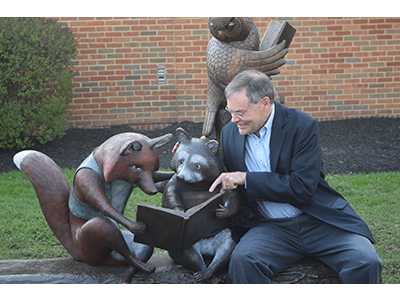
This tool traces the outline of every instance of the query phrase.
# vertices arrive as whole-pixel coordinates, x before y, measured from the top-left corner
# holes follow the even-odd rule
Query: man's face
[[[235,112],[231,114],[231,121],[236,124],[237,124],[240,134],[243,135],[254,133],[259,136],[259,130],[264,126],[268,119],[270,114],[270,106],[268,97],[265,98],[257,105],[250,103],[248,98],[246,95],[246,90],[244,89],[237,93],[230,96],[227,100],[227,106],[230,111]],[[245,115],[241,117],[241,116],[236,113],[245,113]]]

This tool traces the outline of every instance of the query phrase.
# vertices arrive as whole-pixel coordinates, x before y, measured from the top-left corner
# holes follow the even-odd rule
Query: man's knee
[[[382,265],[382,260],[380,259],[378,254],[373,247],[369,248],[365,248],[358,252],[358,255],[352,258],[352,261],[346,269],[346,266],[339,276],[342,278],[343,283],[380,283],[381,279]]]
[[[371,247],[366,248],[368,247],[362,249],[359,253],[358,255],[358,259],[365,269],[372,270],[376,270],[381,271],[382,267],[382,262],[378,254],[372,244],[371,243]]]
[[[380,283],[381,279],[382,265],[382,261],[379,257],[378,253],[377,252],[373,252],[368,255],[367,258],[365,265],[366,265],[365,270],[370,273],[373,278],[377,278],[376,279],[372,281],[376,281],[376,283]]]
[[[231,256],[229,268],[229,274],[231,279],[233,283],[270,283],[270,279],[273,275],[273,274],[269,260],[262,255],[253,251],[252,247],[243,246],[245,247],[236,247],[232,253]]]
[[[230,265],[234,267],[240,266],[244,267],[244,266],[249,264],[254,263],[254,255],[251,255],[249,249],[245,247],[236,246],[231,254],[230,259]]]
[[[267,251],[267,249],[263,250],[265,251],[260,251],[259,247],[255,245],[251,245],[251,246],[245,243],[239,243],[233,250],[231,256],[231,261],[236,262],[234,263],[249,264],[254,264],[260,261],[269,260],[270,255],[264,255]]]
[[[229,275],[233,283],[270,283],[270,276],[272,276],[272,273],[268,265],[260,261],[257,256],[250,250],[246,248],[235,252],[237,248],[232,252],[229,268]]]

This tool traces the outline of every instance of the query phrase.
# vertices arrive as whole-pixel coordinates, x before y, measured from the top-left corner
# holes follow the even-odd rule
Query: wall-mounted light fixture
[[[166,75],[165,66],[158,66],[157,71],[157,83],[160,84],[166,84]]]

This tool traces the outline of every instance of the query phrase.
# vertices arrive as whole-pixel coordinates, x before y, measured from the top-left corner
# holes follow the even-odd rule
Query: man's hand
[[[172,152],[174,155],[179,145],[179,142],[177,142],[174,146],[172,150]]]
[[[221,173],[221,174],[214,182],[211,186],[209,190],[209,192],[213,192],[218,185],[222,183],[222,187],[221,188],[220,193],[223,194],[228,190],[232,189],[236,189],[238,185],[244,185],[246,180],[246,172],[228,172],[226,173]]]

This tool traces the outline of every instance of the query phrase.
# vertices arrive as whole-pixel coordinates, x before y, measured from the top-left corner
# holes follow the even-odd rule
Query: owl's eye
[[[197,164],[196,167],[198,169],[202,168],[201,167],[200,164]]]

